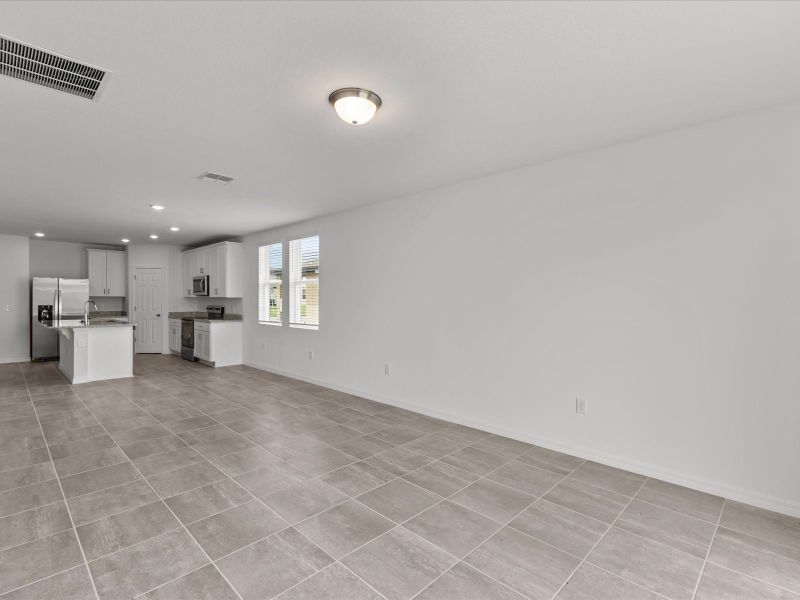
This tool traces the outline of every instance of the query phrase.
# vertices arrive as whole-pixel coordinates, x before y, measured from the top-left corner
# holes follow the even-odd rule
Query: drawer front
[[[206,322],[199,322],[195,321],[194,326],[194,327],[196,331],[200,331],[209,332],[210,330],[210,324]]]

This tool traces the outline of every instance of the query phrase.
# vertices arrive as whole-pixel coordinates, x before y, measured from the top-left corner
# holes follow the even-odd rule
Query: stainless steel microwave
[[[209,296],[209,275],[203,275],[201,276],[193,276],[193,295],[198,296]]]

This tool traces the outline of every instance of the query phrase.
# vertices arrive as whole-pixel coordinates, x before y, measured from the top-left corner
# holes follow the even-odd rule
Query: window
[[[290,326],[313,328],[318,328],[319,324],[319,235],[289,241],[288,247],[289,257],[290,308],[289,321]]]
[[[258,303],[259,321],[269,323],[282,324],[282,298],[283,276],[283,248],[280,242],[259,247],[259,299]]]

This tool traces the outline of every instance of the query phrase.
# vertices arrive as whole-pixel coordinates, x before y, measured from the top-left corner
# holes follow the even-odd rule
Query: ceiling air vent
[[[200,179],[211,181],[217,183],[221,183],[225,184],[230,183],[234,178],[220,174],[211,172],[207,172],[200,176]]]
[[[0,74],[6,75],[92,100],[98,95],[104,78],[108,80],[108,73],[100,69],[0,36]]]

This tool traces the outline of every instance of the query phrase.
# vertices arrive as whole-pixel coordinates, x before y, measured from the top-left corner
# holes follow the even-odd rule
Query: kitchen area
[[[225,241],[198,248],[185,249],[178,246],[156,244],[120,247],[97,247],[79,244],[31,239],[30,260],[30,359],[37,362],[57,360],[59,370],[73,384],[132,377],[134,354],[171,354],[212,368],[242,363],[242,334],[241,299],[244,284],[242,243]]]

